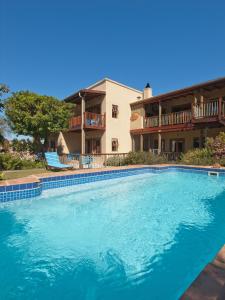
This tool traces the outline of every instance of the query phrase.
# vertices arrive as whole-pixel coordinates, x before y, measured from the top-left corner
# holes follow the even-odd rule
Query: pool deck
[[[155,165],[134,165],[111,167],[98,168],[88,169],[84,169],[70,170],[41,173],[36,175],[31,175],[26,177],[15,179],[6,180],[0,181],[0,186],[7,186],[11,185],[20,184],[31,183],[38,182],[40,178],[63,176],[77,174],[91,173],[98,172],[127,169],[142,168],[154,167],[158,168],[163,167],[181,167],[198,168],[202,168],[207,169],[211,168],[212,170],[216,169],[212,166],[205,166],[187,165],[165,164],[157,164]],[[225,168],[221,166],[220,170],[225,170]]]
[[[225,244],[222,249],[218,253],[214,260],[206,266],[196,279],[193,282],[180,299],[183,300],[225,300]],[[53,172],[43,173],[22,178],[0,181],[0,186],[5,186],[25,184],[40,182],[42,178],[54,177],[88,173],[101,172],[116,170],[143,168],[156,167],[154,168],[173,167],[180,167],[178,168],[186,167],[195,169],[199,168],[204,169],[209,169],[217,171],[213,166],[195,166],[189,165],[163,164],[158,164],[156,165],[135,165],[115,167],[108,167],[93,169],[88,169]],[[219,169],[225,171],[225,168],[221,168]]]

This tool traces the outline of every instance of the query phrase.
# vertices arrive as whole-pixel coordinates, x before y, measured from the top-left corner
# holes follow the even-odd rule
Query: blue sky
[[[124,0],[104,1],[100,0],[90,1],[62,0],[64,1],[36,0],[0,0],[0,34],[1,38],[0,57],[0,81],[8,84],[12,91],[26,89],[43,94],[55,96],[61,99],[73,92],[105,77],[109,77],[113,79],[140,89],[149,81],[153,88],[153,94],[157,94],[215,78],[225,76],[225,1],[203,1],[199,0],[179,1]]]

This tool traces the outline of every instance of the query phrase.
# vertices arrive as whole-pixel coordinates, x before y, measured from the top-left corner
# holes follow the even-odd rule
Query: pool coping
[[[31,198],[41,195],[43,190],[63,187],[80,184],[121,177],[129,176],[137,174],[149,172],[154,173],[159,173],[165,171],[192,172],[200,172],[206,174],[209,172],[214,172],[218,173],[222,176],[225,176],[225,168],[217,168],[206,166],[193,166],[187,165],[165,164],[156,164],[154,165],[132,165],[116,167],[110,167],[91,169],[87,169],[56,172],[38,174],[18,179],[7,180],[0,182],[0,203],[10,201]]]
[[[217,168],[212,167],[214,166],[210,166],[188,165],[166,164],[156,164],[154,165],[132,165],[113,167],[98,168],[88,169],[80,169],[67,171],[55,172],[42,173],[16,179],[12,179],[0,181],[0,187],[5,186],[20,184],[33,183],[38,182],[43,178],[61,177],[65,176],[65,180],[67,175],[89,174],[98,172],[102,172],[118,170],[124,170],[128,169],[130,170],[138,168],[151,168],[156,169],[154,168],[164,169],[169,168],[186,169],[204,171],[212,171],[221,173],[225,172],[225,167]]]
[[[220,300],[225,299],[225,244],[217,254],[213,261],[206,265],[205,267],[197,277],[191,284],[180,298],[180,300],[210,300],[214,299]]]

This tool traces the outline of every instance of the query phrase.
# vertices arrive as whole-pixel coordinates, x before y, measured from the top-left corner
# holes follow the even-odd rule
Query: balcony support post
[[[204,97],[202,94],[200,97],[200,109],[201,117],[205,116],[204,115],[203,106],[204,108]]]
[[[131,152],[135,152],[135,144],[134,135],[131,135],[132,146],[131,150],[133,151]]]
[[[140,137],[140,151],[143,152],[143,134],[141,134]]]
[[[195,115],[197,106],[198,104],[198,100],[196,95],[193,96],[192,109],[192,120],[195,119]]]
[[[158,135],[158,154],[161,154],[161,142],[162,144],[161,132],[159,132]]]
[[[159,120],[158,121],[159,127],[161,127],[162,121],[162,106],[160,101],[159,103]]]
[[[85,135],[84,126],[85,118],[84,120],[85,108],[85,99],[82,95],[81,100],[81,154],[85,154]]]
[[[218,118],[220,122],[222,118],[222,97],[219,97],[218,108]]]

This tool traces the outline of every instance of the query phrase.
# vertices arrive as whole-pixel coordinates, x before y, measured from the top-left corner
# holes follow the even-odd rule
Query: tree
[[[3,93],[4,94],[9,92],[9,88],[4,84],[1,84],[0,82],[0,110],[1,112],[4,106],[2,100]]]
[[[22,91],[14,93],[10,97],[6,99],[4,107],[5,107],[5,113],[8,120],[9,125],[16,134],[29,136],[33,137],[34,142],[37,147],[37,151],[42,151],[43,147],[41,142],[44,141],[44,145],[47,146],[48,141],[48,137],[50,133],[58,132],[68,127],[68,120],[72,113],[72,109],[73,105],[60,101],[53,97],[38,94],[27,91]]]
[[[1,113],[0,118],[0,143],[3,143],[4,139],[4,134],[6,127],[6,123],[2,115],[3,110],[4,106],[2,98],[3,94],[7,93],[9,92],[9,88],[4,84],[1,84],[0,82],[0,115]]]

